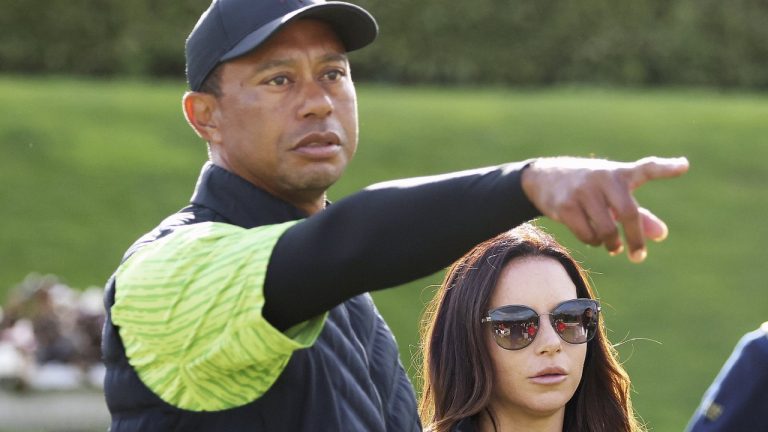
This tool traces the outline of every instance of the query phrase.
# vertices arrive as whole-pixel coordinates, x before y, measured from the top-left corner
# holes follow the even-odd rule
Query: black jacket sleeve
[[[264,317],[277,328],[283,330],[319,314],[358,294],[395,286],[433,273],[449,265],[478,243],[539,215],[522,191],[520,178],[525,162],[438,176],[401,180],[378,184],[343,199],[287,230],[276,244],[268,266],[265,287]]]

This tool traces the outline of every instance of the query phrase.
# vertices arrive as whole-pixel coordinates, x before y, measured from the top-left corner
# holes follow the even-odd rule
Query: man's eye
[[[288,84],[289,82],[288,78],[284,76],[278,76],[273,78],[268,81],[267,82],[268,85],[277,86],[282,86]]]
[[[325,73],[325,78],[330,81],[337,81],[339,80],[345,75],[343,71],[339,70],[332,70]]]

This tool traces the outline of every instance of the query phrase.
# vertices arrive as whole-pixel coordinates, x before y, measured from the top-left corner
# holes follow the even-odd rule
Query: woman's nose
[[[542,354],[552,354],[561,351],[563,341],[557,333],[548,317],[542,317],[540,320],[540,325],[538,333],[534,343],[535,348],[537,353]]]

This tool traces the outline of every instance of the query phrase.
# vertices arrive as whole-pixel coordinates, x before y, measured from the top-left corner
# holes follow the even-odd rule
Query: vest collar
[[[241,177],[214,164],[209,161],[203,166],[190,203],[209,208],[221,215],[230,223],[246,228],[251,228],[263,225],[280,223],[305,218],[306,214],[294,206],[260,189]]]

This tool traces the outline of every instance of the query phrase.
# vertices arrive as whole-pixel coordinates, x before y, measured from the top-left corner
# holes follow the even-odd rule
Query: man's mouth
[[[332,157],[341,151],[341,144],[339,136],[333,132],[314,132],[306,135],[299,140],[292,150],[305,156],[320,159]]]

